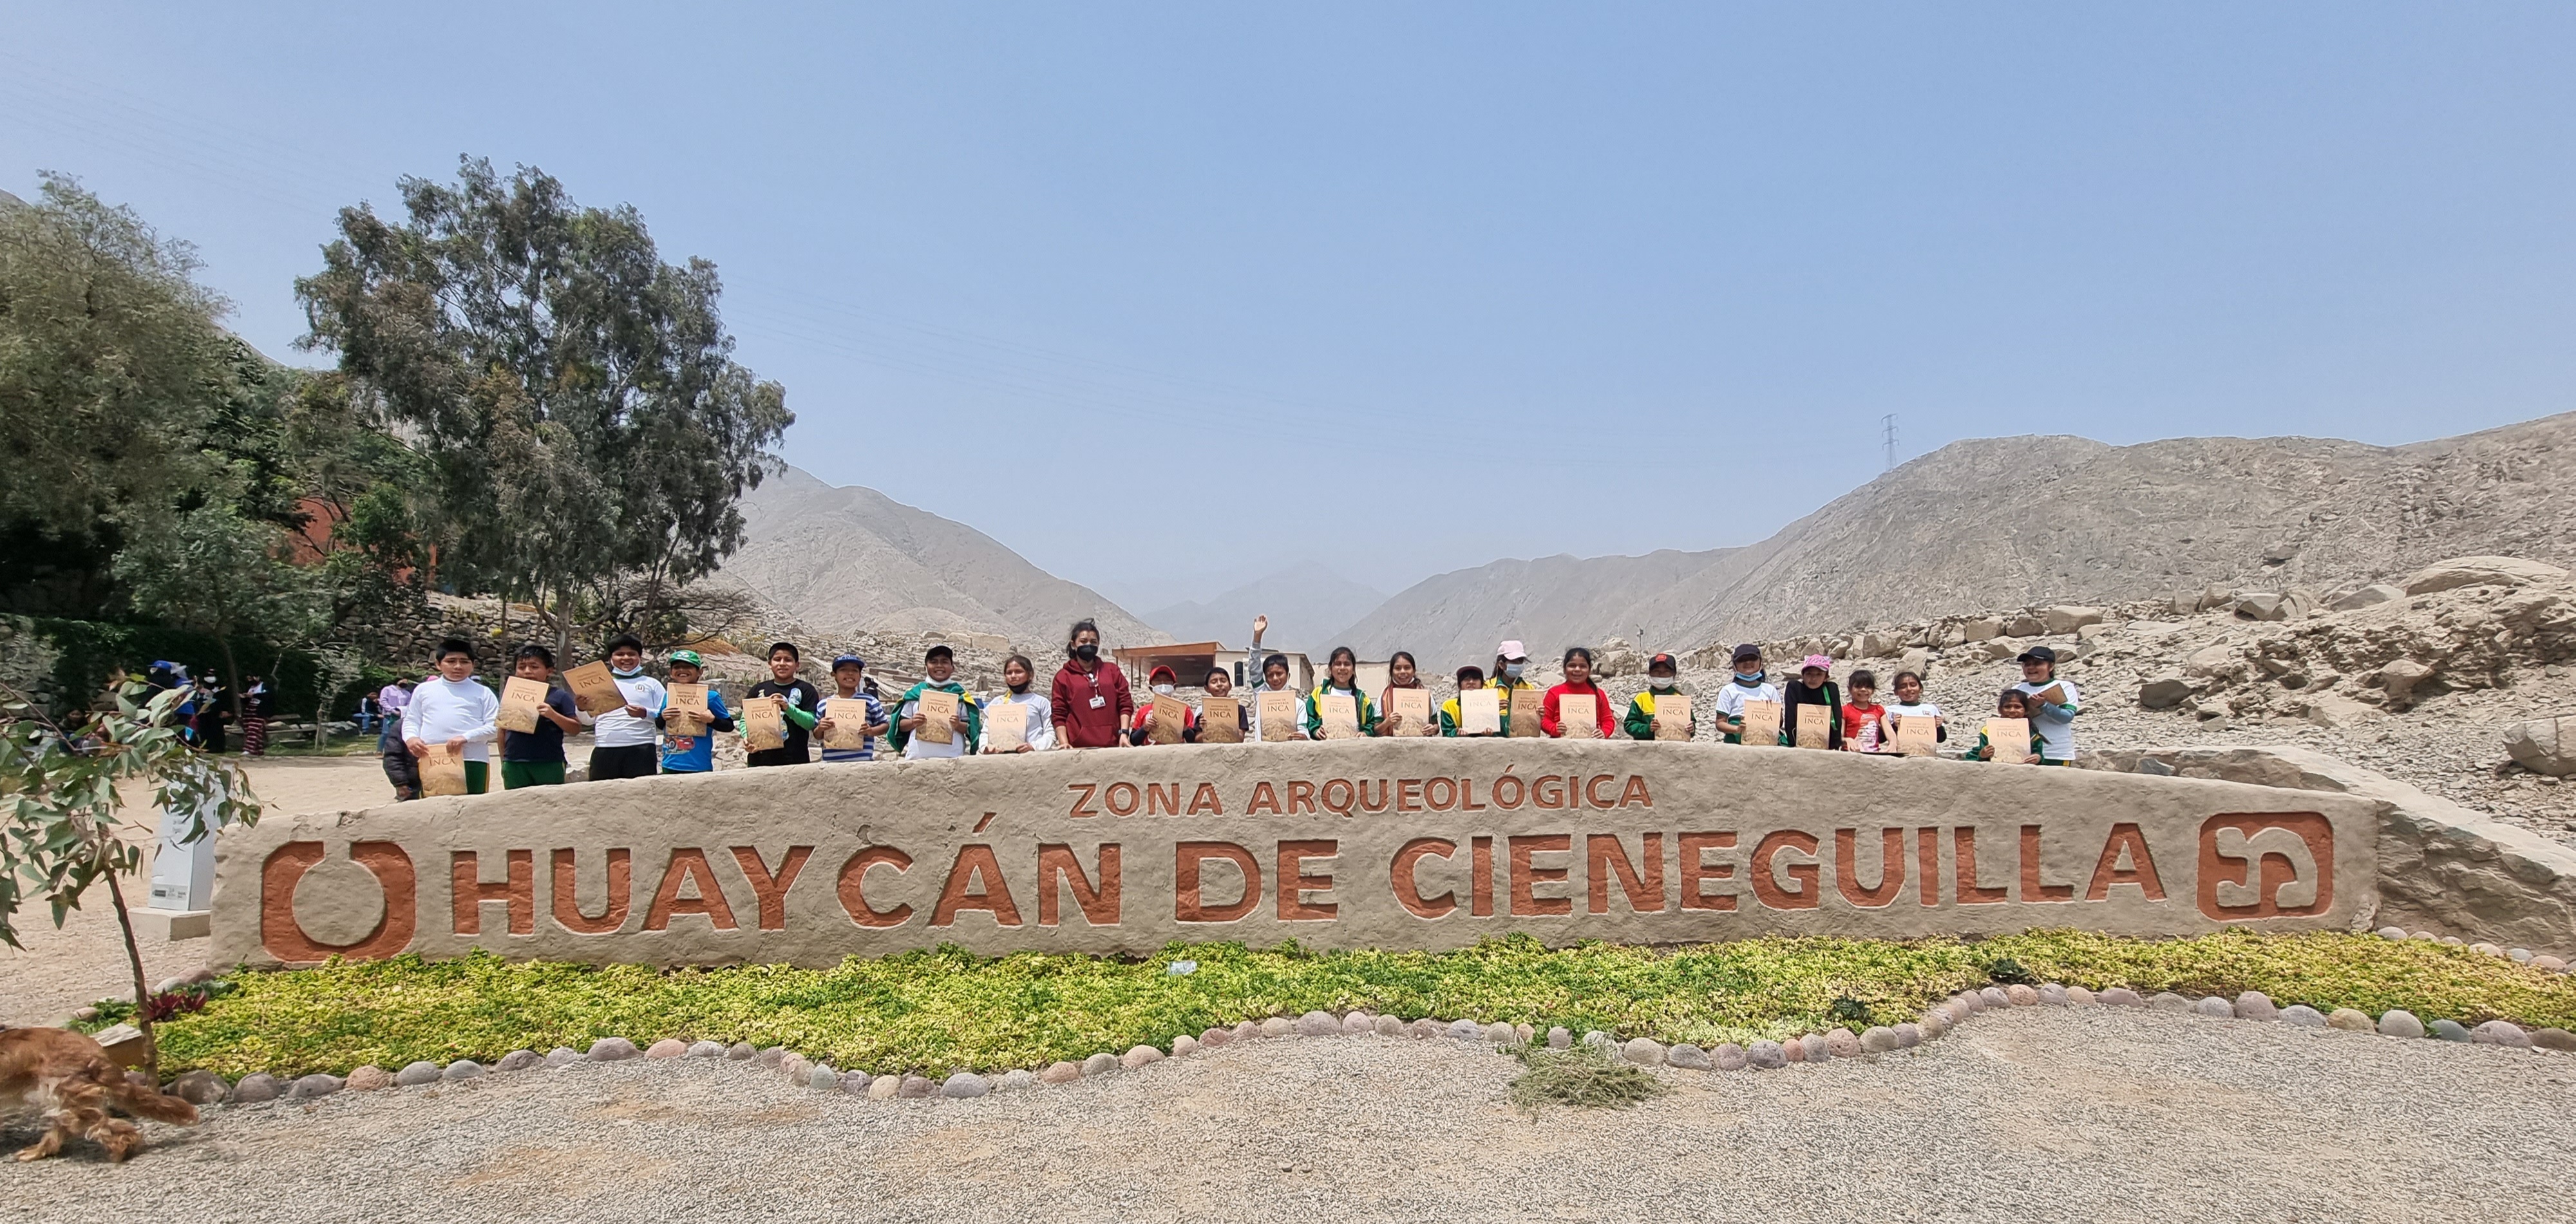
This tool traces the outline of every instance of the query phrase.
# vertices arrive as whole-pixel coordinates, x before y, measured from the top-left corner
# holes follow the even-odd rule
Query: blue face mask
[[[1759,671],[1752,673],[1739,672],[1734,673],[1734,683],[1747,687],[1755,687],[1763,683],[1768,671]]]
[[[1504,668],[1504,673],[1507,677],[1516,679],[1522,676],[1524,665],[1520,663],[1507,663]]]

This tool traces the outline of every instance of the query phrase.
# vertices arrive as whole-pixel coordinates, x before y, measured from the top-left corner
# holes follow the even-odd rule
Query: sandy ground
[[[87,907],[69,914],[63,927],[56,930],[43,906],[23,908],[17,916],[24,951],[0,946],[0,1025],[57,1024],[75,1009],[106,996],[131,997],[131,973],[110,902],[102,887]],[[247,763],[252,789],[270,814],[352,809],[388,801],[392,793],[375,755],[343,757],[275,758]],[[187,973],[205,965],[208,941],[165,942],[138,931],[138,940],[149,983]],[[129,903],[140,906],[148,893],[150,847],[157,838],[157,820],[146,793],[138,791],[127,799],[128,822],[122,836],[148,848],[143,872],[123,882]]]
[[[2563,1220],[2576,1116],[2576,1057],[2104,1008],[2034,1008],[1984,1016],[1919,1051],[1769,1072],[1660,1072],[1677,1091],[1631,1111],[1515,1113],[1503,1096],[1517,1063],[1478,1044],[1367,1037],[1258,1041],[1099,1079],[966,1101],[869,1101],[799,1088],[743,1062],[579,1064],[448,1085],[218,1110],[193,1130],[153,1126],[149,1150],[119,1169],[84,1147],[73,1157],[0,1169],[0,1191],[19,1220],[673,1220],[1917,1220]],[[34,1137],[23,1121],[0,1124],[0,1144]]]

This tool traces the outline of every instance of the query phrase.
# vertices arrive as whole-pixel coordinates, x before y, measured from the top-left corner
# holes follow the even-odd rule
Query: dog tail
[[[180,1125],[192,1125],[200,1121],[196,1106],[181,1098],[165,1094],[151,1087],[134,1082],[110,1067],[104,1076],[99,1077],[116,1105],[133,1116]]]

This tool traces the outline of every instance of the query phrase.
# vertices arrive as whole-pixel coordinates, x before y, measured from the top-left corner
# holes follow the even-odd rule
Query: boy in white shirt
[[[489,781],[488,744],[497,737],[498,696],[474,676],[476,663],[470,644],[460,638],[441,641],[436,654],[437,676],[417,687],[403,713],[406,747],[415,759],[425,758],[435,743],[462,757],[468,794],[485,794]]]
[[[588,776],[591,781],[654,776],[660,771],[657,721],[668,702],[667,692],[659,681],[643,672],[643,649],[640,639],[629,633],[609,642],[608,661],[614,681],[628,703],[623,708],[600,713],[593,728],[594,746],[589,760]]]
[[[1757,645],[1746,643],[1738,646],[1733,655],[1733,674],[1729,682],[1720,687],[1714,699],[1716,713],[1713,723],[1726,743],[1742,743],[1743,719],[1746,702],[1756,700],[1777,703],[1781,701],[1780,689],[1768,681],[1761,651]]]
[[[2048,646],[2034,646],[2017,657],[2025,679],[2015,687],[2026,695],[2027,716],[2034,732],[2045,742],[2041,755],[2046,764],[2069,765],[2077,758],[2071,720],[2079,713],[2079,696],[2075,684],[2054,677],[2055,652]]]

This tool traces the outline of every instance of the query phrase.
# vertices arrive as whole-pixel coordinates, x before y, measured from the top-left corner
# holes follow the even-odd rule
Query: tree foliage
[[[777,465],[772,449],[791,420],[781,388],[737,364],[717,310],[720,282],[707,260],[665,264],[635,209],[580,208],[553,177],[524,166],[504,180],[486,160],[463,159],[456,184],[407,177],[400,185],[408,220],[388,221],[364,205],[343,210],[322,271],[296,283],[312,329],[306,344],[336,352],[351,386],[417,441],[451,546],[440,572],[463,585],[537,597],[565,637],[584,595],[638,576],[653,589],[678,588],[708,574],[743,538],[737,499]]]
[[[307,640],[321,633],[331,621],[331,595],[320,574],[286,563],[282,530],[270,523],[246,518],[230,504],[215,503],[139,526],[133,542],[116,558],[115,571],[138,609],[179,627],[203,631],[223,642],[228,684],[235,693],[241,692],[240,669],[229,642],[238,633],[249,631],[263,641],[280,644]]]

